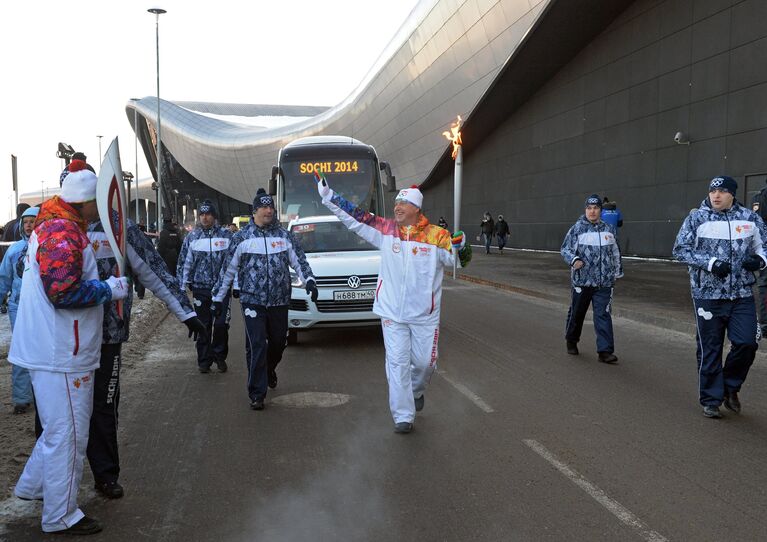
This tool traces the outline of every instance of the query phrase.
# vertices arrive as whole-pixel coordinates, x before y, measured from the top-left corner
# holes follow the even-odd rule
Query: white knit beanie
[[[422,208],[423,198],[423,194],[416,185],[413,185],[409,188],[400,190],[398,194],[395,199],[395,202],[401,201],[405,201],[415,206],[420,209]]]
[[[68,167],[69,173],[63,180],[60,197],[64,201],[68,203],[80,203],[96,199],[96,194],[97,176],[91,171],[86,168],[86,162],[79,160],[73,160]]]

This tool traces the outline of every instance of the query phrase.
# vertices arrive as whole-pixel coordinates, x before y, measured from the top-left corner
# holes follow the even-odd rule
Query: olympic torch
[[[460,230],[460,217],[461,205],[462,183],[462,164],[463,166],[461,127],[462,119],[459,114],[456,121],[451,126],[450,130],[442,133],[453,144],[452,157],[455,161],[454,172],[454,200],[453,231],[456,232]],[[457,254],[454,255],[453,272],[453,278],[457,279]]]
[[[127,200],[123,183],[118,141],[116,136],[104,156],[99,172],[97,184],[97,207],[106,238],[116,261],[115,277],[127,276],[126,259],[127,224]],[[123,301],[116,301],[116,307],[119,318],[123,319]]]

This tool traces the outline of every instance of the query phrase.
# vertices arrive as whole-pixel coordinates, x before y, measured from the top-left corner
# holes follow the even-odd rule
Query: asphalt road
[[[560,541],[673,540],[761,540],[767,532],[767,438],[767,376],[764,365],[755,365],[742,393],[743,414],[713,421],[702,416],[697,401],[693,338],[683,334],[619,319],[615,323],[618,366],[597,363],[592,332],[587,324],[579,357],[567,356],[562,339],[565,311],[561,304],[461,282],[445,284],[439,366],[411,435],[395,435],[388,409],[380,330],[330,331],[300,335],[300,345],[288,349],[279,370],[279,387],[270,394],[265,412],[250,411],[246,391],[241,318],[233,318],[229,373],[198,375],[185,329],[167,318],[158,329],[139,384],[123,389],[121,426],[122,478],[127,496],[115,502],[85,494],[84,510],[107,524],[104,532],[90,540],[130,541],[151,540],[282,541],[325,540],[405,541],[468,540]],[[37,516],[6,525],[7,540],[40,540]]]

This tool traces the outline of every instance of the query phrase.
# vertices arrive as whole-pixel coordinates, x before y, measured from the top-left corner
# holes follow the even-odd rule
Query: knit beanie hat
[[[200,205],[198,211],[199,214],[211,214],[214,218],[218,218],[217,210],[212,202],[208,200],[204,200]]]
[[[593,194],[587,198],[585,202],[585,207],[587,207],[591,205],[595,205],[599,207],[600,209],[602,206],[602,200],[597,194]]]
[[[69,173],[63,180],[60,196],[62,200],[68,203],[80,203],[96,199],[96,194],[97,176],[87,168],[86,162],[79,160],[73,160],[68,167]]]
[[[23,218],[26,217],[37,217],[38,214],[40,209],[39,207],[30,207],[24,211],[21,217]]]
[[[253,207],[254,211],[261,207],[270,207],[274,208],[274,202],[272,197],[266,193],[266,192],[263,188],[259,188],[254,199],[253,203]]]
[[[717,176],[711,180],[709,187],[709,192],[717,189],[729,192],[732,196],[736,196],[737,186],[737,182],[732,178],[728,176]]]
[[[417,185],[413,185],[409,188],[400,190],[398,194],[395,199],[395,203],[397,202],[404,201],[409,203],[420,209],[421,209],[423,200],[423,194],[419,189]]]

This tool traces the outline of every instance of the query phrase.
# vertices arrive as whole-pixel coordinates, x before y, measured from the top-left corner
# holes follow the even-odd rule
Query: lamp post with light
[[[157,146],[156,150],[157,172],[157,218],[158,232],[161,221],[162,190],[161,167],[162,163],[161,154],[161,124],[160,101],[160,75],[159,52],[159,16],[167,12],[166,10],[158,7],[154,7],[147,10],[149,12],[154,14],[156,19],[156,68],[157,90]]]

